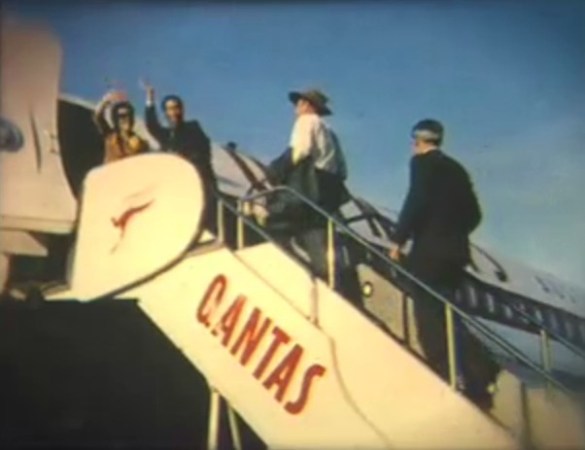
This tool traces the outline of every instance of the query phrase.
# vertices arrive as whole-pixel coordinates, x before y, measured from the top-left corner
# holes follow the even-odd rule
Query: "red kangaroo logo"
[[[150,207],[154,200],[152,200],[142,205],[130,208],[125,211],[117,218],[112,217],[111,220],[113,226],[120,229],[120,234],[118,242],[114,246],[111,251],[112,253],[115,252],[123,239],[128,225],[131,219],[137,214],[141,212]]]

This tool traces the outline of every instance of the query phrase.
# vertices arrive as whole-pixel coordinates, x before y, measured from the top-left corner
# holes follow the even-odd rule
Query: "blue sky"
[[[138,105],[144,101],[137,80],[146,76],[162,93],[178,93],[186,100],[188,112],[199,119],[214,141],[232,140],[264,160],[275,156],[285,148],[294,116],[285,94],[295,88],[319,87],[330,95],[335,114],[330,120],[342,140],[350,168],[350,184],[354,191],[380,205],[399,210],[407,189],[410,127],[421,118],[436,117],[448,128],[445,149],[466,165],[474,178],[485,213],[484,223],[474,236],[477,241],[504,254],[585,286],[585,208],[581,196],[585,188],[585,2],[577,0],[551,1],[410,1],[382,2],[262,3],[114,2],[4,2],[10,12],[49,23],[61,39],[66,54],[61,90],[96,101],[105,91],[107,78],[121,83]]]

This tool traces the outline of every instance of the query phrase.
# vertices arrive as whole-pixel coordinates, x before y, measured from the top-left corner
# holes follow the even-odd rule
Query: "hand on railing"
[[[402,256],[400,248],[397,245],[393,244],[389,252],[389,256],[393,261],[398,262],[401,260],[401,256]]]
[[[255,202],[243,202],[242,213],[246,216],[250,216],[254,217],[259,224],[263,226],[265,225],[269,215],[267,208],[265,206]]]

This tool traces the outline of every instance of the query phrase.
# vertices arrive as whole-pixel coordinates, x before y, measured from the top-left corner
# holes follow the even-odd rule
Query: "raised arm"
[[[104,136],[113,132],[113,130],[107,121],[105,115],[106,109],[110,106],[112,102],[110,94],[106,94],[101,100],[98,104],[95,110],[93,118],[95,124],[100,134]]]
[[[146,97],[145,120],[146,127],[148,131],[159,143],[162,147],[164,143],[166,134],[165,133],[165,129],[161,126],[157,116],[156,110],[154,102],[154,88],[151,86],[146,86]]]

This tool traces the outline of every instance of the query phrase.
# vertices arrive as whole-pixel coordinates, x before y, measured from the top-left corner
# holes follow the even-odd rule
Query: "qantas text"
[[[252,374],[285,410],[291,414],[300,414],[308,403],[311,391],[317,379],[324,376],[326,369],[322,365],[313,364],[303,369],[301,362],[304,351],[302,346],[293,342],[288,334],[278,326],[257,307],[246,312],[247,297],[240,295],[236,297],[222,315],[218,316],[220,307],[225,300],[227,281],[226,276],[218,275],[210,284],[196,312],[196,319],[216,336],[224,347],[236,358],[241,365],[252,370]],[[255,366],[250,361],[261,343],[266,341],[270,343]],[[289,348],[284,357],[274,358],[278,350],[283,346]],[[292,389],[293,381],[298,379],[297,372],[303,373],[298,388]]]

